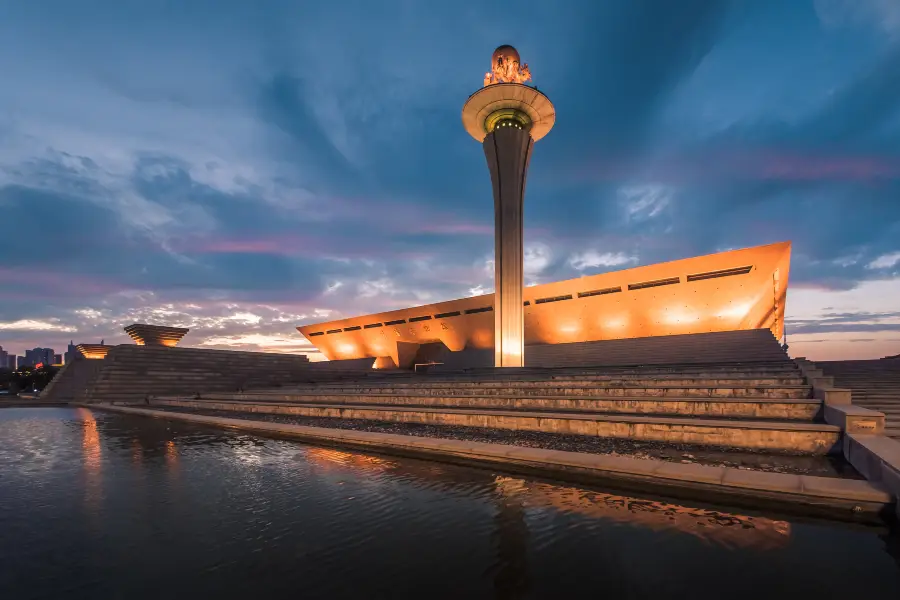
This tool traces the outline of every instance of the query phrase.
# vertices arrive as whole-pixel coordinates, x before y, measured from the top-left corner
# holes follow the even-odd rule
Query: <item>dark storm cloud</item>
[[[736,3],[725,0],[686,0],[676,3],[651,0],[617,3],[586,3],[581,7],[578,33],[569,40],[571,52],[555,76],[548,77],[554,85],[552,95],[560,117],[578,125],[579,136],[553,142],[553,150],[557,160],[577,156],[603,154],[605,150],[617,156],[628,155],[652,139],[651,124],[673,88],[690,75],[704,57],[715,47],[726,20]]]
[[[883,277],[884,273],[865,268],[876,257],[900,249],[900,163],[900,148],[895,141],[886,142],[889,132],[895,133],[900,107],[900,47],[889,48],[877,63],[844,85],[818,112],[795,123],[741,123],[687,151],[700,163],[713,169],[724,154],[743,155],[756,160],[760,152],[770,154],[768,170],[751,177],[727,174],[717,182],[714,177],[684,185],[672,233],[689,244],[691,253],[713,252],[717,247],[751,245],[764,241],[793,240],[796,256],[792,277],[795,282],[816,282],[833,289],[847,289],[864,279]],[[792,167],[814,171],[817,163],[822,165],[816,175],[790,177]],[[848,265],[847,257],[856,259]]]
[[[308,82],[299,77],[283,72],[278,72],[262,85],[260,90],[259,107],[262,118],[287,134],[293,143],[293,150],[313,167],[335,174],[339,173],[345,178],[351,176],[353,170],[344,155],[335,147],[319,119],[315,116],[310,102]]]
[[[0,206],[3,212],[3,233],[0,237],[0,253],[3,257],[4,266],[36,267],[54,264],[71,268],[83,263],[101,264],[115,262],[115,250],[123,245],[132,243],[122,232],[121,224],[114,212],[106,208],[56,194],[14,185],[0,188]],[[49,240],[40,235],[43,231],[54,231],[53,239]]]

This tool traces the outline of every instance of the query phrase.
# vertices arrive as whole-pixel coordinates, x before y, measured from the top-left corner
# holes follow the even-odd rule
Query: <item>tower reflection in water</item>
[[[165,462],[171,473],[177,472],[179,461],[179,456],[177,447],[174,441],[170,440],[167,440],[165,446]]]
[[[85,480],[85,506],[89,514],[97,516],[101,507],[102,495],[102,453],[97,423],[93,413],[89,409],[78,408],[76,412],[82,427],[82,442],[83,468]]]

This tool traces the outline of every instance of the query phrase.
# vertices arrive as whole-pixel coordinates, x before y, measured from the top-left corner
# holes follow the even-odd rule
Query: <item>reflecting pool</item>
[[[887,529],[813,522],[585,489],[478,469],[324,448],[195,425],[73,408],[0,409],[0,598],[383,598],[817,598],[900,598],[900,548]]]

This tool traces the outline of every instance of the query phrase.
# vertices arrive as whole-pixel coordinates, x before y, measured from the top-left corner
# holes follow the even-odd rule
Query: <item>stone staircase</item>
[[[38,398],[42,400],[47,400],[53,396],[53,389],[57,386],[60,381],[67,379],[65,376],[66,371],[70,369],[72,364],[71,361],[64,364],[62,368],[60,368],[51,380],[41,391]]]
[[[40,401],[53,402],[72,402],[84,399],[102,365],[103,361],[99,360],[90,360],[79,356],[73,358],[60,369],[51,381],[42,391],[39,397]]]
[[[204,392],[199,398],[157,397],[150,400],[153,405],[183,408],[440,425],[496,428],[703,445],[773,452],[823,454],[839,450],[840,429],[820,422],[821,401],[815,400],[798,367],[781,352],[772,359],[749,362],[714,362],[685,364],[506,369],[478,369],[460,373],[378,374],[243,393]]]
[[[875,360],[822,361],[814,363],[827,375],[833,376],[836,387],[848,388],[852,390],[852,401],[854,405],[884,413],[886,418],[885,435],[900,440],[900,357]]]
[[[84,367],[58,374],[59,383],[49,392],[63,401],[86,402],[143,402],[149,395],[168,394],[195,394],[201,391],[234,391],[250,388],[262,388],[313,381],[335,380],[348,376],[358,377],[370,370],[372,359],[318,363],[310,363],[305,355],[297,355],[158,346],[121,345],[111,348],[103,360],[82,359],[72,363]]]

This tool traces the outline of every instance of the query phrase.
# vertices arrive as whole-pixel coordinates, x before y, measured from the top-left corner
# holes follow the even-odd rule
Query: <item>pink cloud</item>
[[[762,178],[785,180],[808,180],[812,181],[825,180],[838,180],[867,182],[896,179],[900,178],[900,160],[874,157],[814,157],[781,155],[766,156],[760,163],[760,174]]]
[[[424,223],[417,228],[420,232],[437,234],[456,235],[493,235],[494,231],[494,227],[488,224],[466,223],[454,223],[430,224]]]
[[[401,233],[420,233],[442,235],[493,235],[493,224],[489,222],[468,221],[460,218],[452,212],[438,209],[419,201],[411,202],[388,199],[354,198],[341,198],[328,202],[335,218],[350,221],[364,221],[378,226],[381,231]],[[493,208],[489,205],[484,214],[490,215]]]
[[[316,258],[340,258],[360,259],[381,257],[410,260],[428,258],[428,254],[417,251],[395,251],[379,241],[354,247],[351,241],[339,235],[328,237],[317,237],[288,234],[290,235],[268,236],[260,238],[251,237],[195,239],[179,247],[181,251],[189,253],[210,253],[271,254],[283,256],[306,256]]]
[[[629,161],[614,157],[601,157],[579,167],[572,173],[576,178],[599,181],[621,181],[636,177],[672,184],[724,180],[795,181],[849,181],[875,183],[881,181],[900,179],[900,158],[863,155],[835,155],[790,153],[774,150],[717,150],[708,152],[675,155],[644,161]]]
[[[76,295],[100,295],[120,291],[126,287],[114,282],[83,275],[66,272],[37,271],[30,269],[8,268],[0,267],[0,282],[15,284],[17,292],[29,298],[38,297],[46,297],[40,292],[63,291]]]

